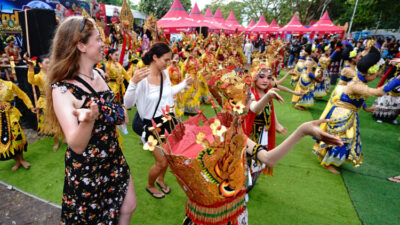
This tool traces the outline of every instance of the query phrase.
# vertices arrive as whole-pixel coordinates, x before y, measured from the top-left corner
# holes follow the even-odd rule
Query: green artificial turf
[[[400,194],[399,184],[387,181],[386,178],[391,176],[400,175],[400,166],[399,162],[400,156],[400,142],[397,140],[400,135],[400,126],[387,123],[378,123],[372,118],[372,114],[361,110],[359,114],[360,122],[360,130],[362,145],[362,151],[364,155],[364,160],[360,167],[355,168],[350,164],[344,164],[341,168],[342,176],[351,198],[359,216],[363,224],[369,224],[373,225],[380,224],[399,224],[400,218],[400,202],[398,201]],[[323,101],[317,101],[314,107],[310,111],[314,119],[318,119],[324,107],[329,96],[325,96]],[[367,101],[367,106],[371,107],[376,98],[371,96]],[[379,81],[379,78],[368,85],[375,88]]]
[[[292,151],[275,166],[273,177],[260,177],[258,183],[249,195],[250,199],[248,203],[249,223],[254,225],[263,224],[348,224],[361,224],[348,193],[341,176],[331,174],[319,165],[318,161],[311,151],[314,141],[308,136],[300,142]],[[184,209],[185,196],[172,174],[168,172],[166,176],[166,183],[171,186],[172,192],[163,199],[157,200],[151,197],[145,190],[148,170],[153,163],[153,158],[151,153],[143,150],[138,137],[129,129],[130,133],[123,137],[124,154],[130,167],[132,176],[134,182],[138,205],[133,215],[131,224],[150,225],[156,224],[171,225],[181,224],[185,214]],[[15,164],[12,160],[0,163],[0,179],[23,190],[56,203],[60,205],[64,176],[64,161],[65,143],[55,154],[51,148],[53,144],[52,138],[45,138],[29,146],[29,150],[23,155],[32,165],[29,170],[21,169],[13,173],[10,168]],[[291,95],[281,92],[279,93],[286,99],[284,104],[275,103],[275,107],[280,123],[288,128],[290,134],[301,123],[312,119],[310,112],[296,111],[290,103]],[[214,115],[211,107],[205,106],[205,114],[209,116]],[[277,143],[281,142],[287,135],[277,135]],[[384,216],[384,208],[375,207]],[[130,110],[129,114],[132,119],[135,111]],[[366,209],[365,214],[369,214],[369,209]],[[289,86],[287,80],[284,85]]]

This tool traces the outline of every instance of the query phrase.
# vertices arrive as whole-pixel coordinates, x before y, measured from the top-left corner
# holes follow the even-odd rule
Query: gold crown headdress
[[[122,23],[127,25],[130,31],[133,31],[134,27],[133,28],[134,23],[134,19],[132,11],[131,11],[129,6],[126,0],[124,0],[122,6],[121,11],[119,17],[119,18]]]

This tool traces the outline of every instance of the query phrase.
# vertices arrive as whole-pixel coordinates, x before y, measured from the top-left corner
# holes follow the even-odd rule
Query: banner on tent
[[[57,17],[61,20],[66,17],[76,15],[81,15],[84,8],[88,12],[90,12],[90,5],[88,2],[75,0],[33,0],[35,1],[29,0],[10,0],[8,1],[2,1],[0,8],[1,13],[8,14],[14,14],[15,11],[19,11],[27,9],[36,8],[55,10]],[[3,16],[1,19],[3,20]]]

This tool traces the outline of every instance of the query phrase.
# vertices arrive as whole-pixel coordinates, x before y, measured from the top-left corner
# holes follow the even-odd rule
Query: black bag
[[[121,104],[117,103],[110,102],[104,101],[106,102],[98,101],[100,102],[96,102],[98,106],[100,114],[101,113],[102,113],[106,121],[109,123],[117,125],[123,124],[125,120],[125,109],[123,108]],[[81,83],[100,99],[100,95],[85,81],[81,78],[76,76],[75,80]],[[100,75],[103,79],[104,79],[101,74],[98,70],[96,70]]]
[[[141,136],[144,131],[145,127],[145,125],[143,119],[140,117],[139,112],[136,112],[136,113],[132,122],[132,130],[137,134],[140,136]],[[162,97],[163,87],[163,74],[161,74],[161,75],[160,94],[159,99],[154,111],[152,118],[154,118],[155,115],[160,102]]]
[[[141,136],[144,130],[144,126],[145,126],[143,119],[140,116],[138,112],[137,111],[132,122],[132,128],[134,132]]]

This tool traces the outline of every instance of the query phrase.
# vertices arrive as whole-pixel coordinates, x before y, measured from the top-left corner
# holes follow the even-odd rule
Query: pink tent
[[[230,30],[234,30],[235,32],[236,28],[239,32],[241,32],[245,31],[245,28],[240,25],[235,17],[234,13],[232,12],[234,11],[231,11],[228,17],[225,22],[225,26],[229,28]]]
[[[312,19],[309,24],[308,26],[311,26],[315,24],[316,23],[314,19]]]
[[[225,21],[223,17],[220,9],[218,8],[215,13],[213,18],[216,23],[217,24],[213,24],[219,27],[221,29],[234,31],[234,28],[233,30],[230,28],[225,26]]]
[[[193,26],[196,27],[208,27],[211,29],[218,29],[218,27],[217,27],[211,23],[208,19],[203,16],[198,7],[197,3],[195,3],[195,4],[191,11],[189,15],[191,18],[195,20]]]
[[[252,33],[265,34],[267,34],[268,30],[268,26],[269,26],[265,19],[264,15],[261,15],[259,20],[253,27],[248,30],[249,31]]]
[[[246,29],[246,31],[247,31],[255,25],[255,23],[254,19],[251,19],[251,20]]]
[[[269,26],[268,25],[267,31],[268,33],[273,34],[277,34],[279,32],[280,28],[278,24],[277,24],[275,19],[274,18]]]
[[[192,28],[194,23],[194,19],[189,17],[187,13],[179,0],[174,0],[173,4],[171,6],[169,11],[157,22],[157,27],[162,27],[166,28],[164,30],[165,34],[177,33],[184,32],[191,32],[191,26]]]
[[[211,10],[210,7],[208,7],[204,15],[205,18],[213,18],[213,15]]]
[[[278,31],[281,32],[284,34],[304,34],[310,31],[300,23],[296,14],[294,14],[294,15],[288,24],[283,27]]]
[[[328,14],[328,11],[325,11],[325,12],[318,22],[313,25],[309,28],[309,30],[316,33],[317,34],[327,34],[325,33],[334,34],[344,34],[344,30],[338,27],[332,23]]]

